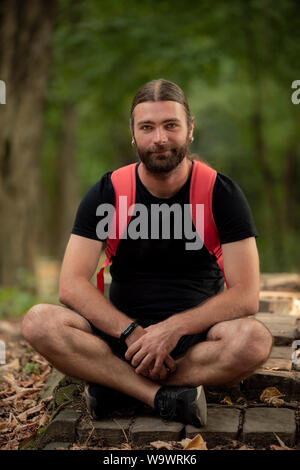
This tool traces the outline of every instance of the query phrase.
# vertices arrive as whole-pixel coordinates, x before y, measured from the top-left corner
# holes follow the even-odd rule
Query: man
[[[224,279],[216,258],[207,248],[207,241],[197,249],[187,249],[188,236],[176,237],[174,220],[168,237],[164,237],[160,228],[154,237],[140,236],[122,237],[112,258],[110,301],[90,282],[97,266],[105,237],[99,239],[96,226],[104,220],[103,204],[116,205],[116,188],[112,183],[112,172],[108,172],[90,189],[80,204],[71,236],[66,251],[60,277],[59,299],[64,306],[42,304],[32,307],[23,320],[23,336],[61,372],[90,382],[85,392],[89,409],[95,417],[100,417],[114,389],[154,408],[161,417],[199,426],[206,424],[206,407],[203,386],[238,383],[255,371],[268,358],[272,345],[272,336],[262,323],[251,317],[258,311],[259,295],[259,261],[255,239],[257,235],[248,204],[240,188],[227,176],[217,173],[211,196],[211,207],[204,208],[212,213],[222,251],[223,271],[228,288],[223,291]],[[172,82],[160,79],[145,84],[138,92],[133,101],[131,113],[132,143],[141,162],[134,167],[135,203],[148,209],[150,232],[157,228],[150,216],[153,205],[164,205],[180,208],[189,203],[189,191],[193,169],[197,163],[189,155],[189,145],[193,138],[194,122],[182,90]],[[126,228],[129,234],[136,221],[135,213]],[[198,187],[206,182],[203,178]]]

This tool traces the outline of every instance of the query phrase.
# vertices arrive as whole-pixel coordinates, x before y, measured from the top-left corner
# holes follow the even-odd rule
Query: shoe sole
[[[197,408],[197,417],[199,421],[201,426],[205,426],[207,422],[207,407],[205,394],[203,386],[202,385],[198,387],[197,388],[197,393],[196,397],[195,402],[194,402]]]

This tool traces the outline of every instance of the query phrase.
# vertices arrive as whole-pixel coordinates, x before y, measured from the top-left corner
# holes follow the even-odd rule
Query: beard
[[[154,146],[147,149],[145,148],[136,146],[137,154],[141,161],[145,166],[148,171],[155,174],[165,174],[175,169],[182,161],[185,157],[189,155],[189,143],[187,138],[185,142],[182,146],[170,147],[170,145],[158,146]],[[165,150],[167,150],[163,153],[154,153]]]

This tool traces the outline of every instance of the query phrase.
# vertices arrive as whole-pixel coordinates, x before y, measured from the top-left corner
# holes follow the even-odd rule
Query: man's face
[[[179,165],[179,164],[189,152],[189,144],[193,130],[193,124],[188,131],[186,116],[184,108],[180,103],[172,101],[164,101],[154,102],[150,101],[138,104],[135,108],[133,113],[134,123],[134,137],[138,156],[149,172],[156,173],[166,173],[171,171]]]

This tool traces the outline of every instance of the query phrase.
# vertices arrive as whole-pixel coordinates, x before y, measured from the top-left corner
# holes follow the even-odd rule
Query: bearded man
[[[272,348],[272,336],[265,326],[252,316],[259,310],[259,260],[256,244],[257,233],[247,201],[241,189],[231,178],[216,171],[191,156],[188,148],[193,139],[194,121],[183,91],[174,83],[159,78],[143,85],[133,99],[130,123],[132,138],[139,162],[104,175],[85,195],[78,209],[73,228],[66,250],[60,276],[59,299],[64,306],[44,304],[34,305],[25,316],[22,329],[25,339],[57,369],[68,375],[88,381],[85,394],[89,410],[94,418],[102,418],[121,394],[129,396],[152,407],[164,419],[181,421],[198,427],[206,424],[207,412],[203,386],[215,386],[241,382],[265,362]],[[187,233],[181,229],[182,237],[176,236],[175,217],[169,217],[170,225],[167,237],[161,227],[156,231],[159,219],[151,217],[153,207],[176,208],[178,214],[188,204],[193,206],[201,190],[205,215],[204,239],[199,249],[187,249]],[[113,246],[108,232],[99,237],[99,224],[106,217],[100,207],[116,207],[120,213],[119,186],[125,187],[136,207],[146,208],[146,218],[141,229],[142,236],[128,236],[137,232],[137,211],[132,213]],[[105,240],[109,248],[108,257],[112,279],[108,300],[103,294],[103,269],[96,288],[92,281]],[[195,220],[190,214],[190,222],[195,224]],[[197,229],[193,236],[200,238]],[[183,217],[181,227],[186,223]]]

